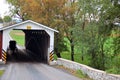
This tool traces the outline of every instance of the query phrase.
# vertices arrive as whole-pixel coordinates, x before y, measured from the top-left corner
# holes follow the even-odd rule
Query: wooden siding
[[[2,32],[4,31],[0,31],[0,60],[2,57]]]

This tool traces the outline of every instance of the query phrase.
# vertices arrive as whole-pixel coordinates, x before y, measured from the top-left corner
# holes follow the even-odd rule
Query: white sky
[[[7,0],[0,0],[0,16],[2,17],[8,14],[9,10],[9,6],[6,1]]]

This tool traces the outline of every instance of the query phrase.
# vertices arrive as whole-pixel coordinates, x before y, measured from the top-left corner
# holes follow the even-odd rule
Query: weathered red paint
[[[2,57],[2,43],[3,31],[0,31],[0,60]]]

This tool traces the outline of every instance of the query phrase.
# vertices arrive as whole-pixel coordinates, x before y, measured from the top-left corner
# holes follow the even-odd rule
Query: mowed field
[[[24,36],[25,35],[23,31],[19,30],[13,30],[10,32],[10,36],[16,41],[18,45],[23,46],[24,46],[25,39]]]

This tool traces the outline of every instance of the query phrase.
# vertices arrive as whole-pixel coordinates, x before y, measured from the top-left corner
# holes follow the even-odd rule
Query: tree
[[[64,50],[64,48],[60,49],[58,49],[58,47],[62,47],[66,45],[64,45],[63,35],[64,37],[64,32],[62,28],[63,27],[62,25],[63,21],[62,23],[63,20],[61,18],[61,14],[65,12],[62,12],[62,10],[64,7],[67,1],[68,0],[60,0],[62,1],[56,0],[31,0],[33,1],[29,0],[7,0],[8,2],[14,6],[14,8],[12,8],[12,12],[13,14],[17,14],[23,21],[29,19],[30,19],[43,24],[48,26],[59,30],[59,34],[60,38],[57,36],[56,35],[55,44],[58,39],[57,45],[56,43],[57,47],[55,47],[55,51],[57,55],[61,55],[60,54],[60,52]],[[61,56],[57,56],[59,57]]]
[[[3,23],[3,20],[0,16],[0,23]]]
[[[111,57],[112,62],[110,60],[109,63],[114,63],[111,65],[109,64],[107,67],[109,71],[112,71],[114,73],[118,73],[119,75],[120,71],[120,62],[119,64],[120,56],[120,48],[119,50],[120,44],[119,46],[120,42],[120,29],[118,25],[114,26],[114,23],[119,23],[120,21],[120,13],[119,15],[120,11],[120,9],[119,11],[120,7],[119,0],[111,0],[113,4],[112,6],[113,7],[109,9],[107,13],[108,13],[107,19],[111,25],[112,27],[113,25],[111,32],[112,30],[111,36],[112,34],[112,38],[113,42],[112,40],[113,44],[112,47],[113,51],[112,49],[113,52],[110,57]]]
[[[21,10],[22,3],[23,4],[25,3],[20,1],[22,0],[5,0],[11,5],[10,10],[12,14],[13,17],[16,13],[24,22],[24,19],[25,13],[23,13],[19,10]]]
[[[66,37],[69,41],[71,49],[71,60],[74,61],[74,47],[75,47],[73,33],[74,33],[72,28],[74,28],[76,24],[76,17],[75,17],[77,12],[80,11],[78,9],[76,0],[68,0],[68,1],[66,5],[62,10],[62,16],[60,17],[62,17],[64,28],[63,26],[65,34]]]
[[[9,22],[13,19],[9,16],[4,16],[3,21],[5,22]]]
[[[106,58],[105,53],[104,45],[105,41],[109,38],[107,37],[110,36],[112,28],[113,27],[112,24],[108,24],[109,21],[108,21],[106,17],[108,16],[107,13],[108,15],[107,11],[108,13],[109,8],[112,8],[112,3],[108,0],[99,0],[101,1],[97,0],[79,0],[79,6],[80,10],[77,16],[78,16],[77,21],[77,25],[75,26],[78,26],[74,28],[75,32],[74,30],[75,34],[74,32],[75,39],[77,43],[76,44],[78,47],[79,45],[81,49],[80,49],[82,53],[82,55],[81,59],[84,60],[84,58],[83,54],[85,54],[87,52],[91,57],[91,63],[88,65],[92,65],[90,66],[100,69],[105,70],[105,61],[106,63],[105,58]],[[78,44],[79,43],[81,44]]]
[[[119,40],[120,40],[118,35],[116,38],[111,38],[111,34],[112,36],[113,32],[116,32],[116,34],[119,34],[119,29],[114,26],[115,21],[116,22],[119,22],[120,17],[119,13],[120,5],[118,2],[118,0],[111,0],[113,1],[107,0],[79,0],[79,6],[80,10],[77,16],[77,23],[75,29],[74,27],[74,32],[75,42],[76,46],[79,46],[79,50],[81,50],[81,56],[82,54],[81,60],[85,61],[84,60],[84,54],[88,55],[92,58],[90,59],[91,63],[87,65],[90,65],[95,68],[105,70],[111,67],[114,69],[115,68],[119,73],[119,63],[117,62],[115,62],[115,60],[118,61],[119,59]],[[112,61],[112,59],[115,64],[114,64],[110,61]],[[108,45],[109,47],[109,49],[107,49]],[[108,42],[109,40],[109,44]],[[106,46],[107,44],[107,47]],[[116,55],[118,56],[115,56]],[[111,65],[112,64],[114,65]]]

